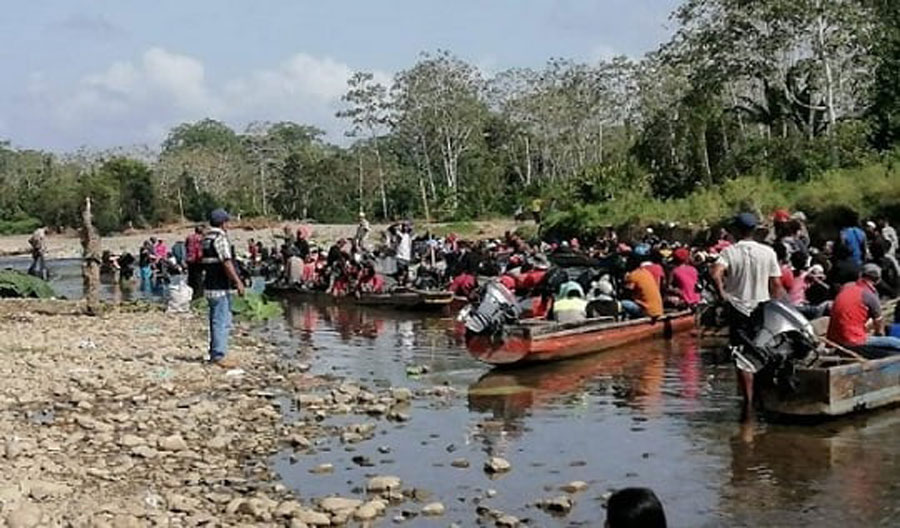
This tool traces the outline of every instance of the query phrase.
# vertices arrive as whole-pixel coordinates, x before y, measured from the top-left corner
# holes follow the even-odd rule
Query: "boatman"
[[[771,247],[755,241],[754,236],[758,223],[757,217],[750,213],[741,213],[733,220],[733,233],[738,242],[723,249],[711,269],[711,274],[719,294],[726,304],[727,318],[730,330],[729,334],[732,353],[737,352],[742,345],[741,334],[749,331],[750,316],[759,304],[782,296],[781,271],[775,251]],[[753,397],[753,373],[738,369],[739,386],[744,397],[745,412],[752,411]]]
[[[209,359],[212,364],[225,368],[232,368],[237,365],[234,360],[227,357],[229,336],[232,320],[232,296],[235,291],[243,297],[245,291],[244,286],[237,272],[233,259],[232,246],[227,236],[226,225],[230,218],[224,209],[215,209],[210,215],[210,228],[205,235],[202,242],[202,263],[205,271],[204,282],[204,289],[209,308]]]

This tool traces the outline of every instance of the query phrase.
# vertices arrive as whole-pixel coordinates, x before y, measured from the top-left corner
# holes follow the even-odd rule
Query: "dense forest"
[[[797,201],[815,207],[831,199],[871,209],[900,203],[900,174],[892,167],[900,135],[900,2],[889,0],[687,0],[671,15],[676,29],[670,41],[638,60],[622,57],[590,64],[552,58],[541,69],[515,68],[490,76],[447,51],[428,53],[385,85],[364,71],[351,77],[340,114],[353,141],[346,148],[327,143],[318,128],[292,122],[254,123],[240,132],[212,119],[175,126],[158,149],[141,152],[79,152],[63,155],[14,148],[11,143],[0,143],[0,230],[27,231],[39,224],[61,227],[77,225],[81,196],[93,197],[97,224],[105,232],[183,219],[200,220],[217,204],[245,217],[350,221],[360,209],[377,219],[412,217],[447,220],[506,215],[540,197],[555,223],[579,230],[630,220],[702,220],[746,200],[754,207],[765,207],[769,201]]]

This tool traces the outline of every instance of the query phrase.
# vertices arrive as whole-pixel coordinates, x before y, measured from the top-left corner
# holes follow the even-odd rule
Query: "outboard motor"
[[[817,358],[818,340],[812,325],[800,312],[793,307],[780,301],[769,301],[758,306],[751,316],[751,326],[747,333],[741,333],[742,346],[732,352],[737,368],[754,374],[763,371],[770,372],[772,380],[776,385],[790,384],[796,364],[809,365]]]
[[[469,311],[463,319],[467,333],[477,335],[485,335],[497,333],[504,324],[516,321],[521,314],[514,295],[504,286],[497,281],[487,283],[481,302],[476,309]]]

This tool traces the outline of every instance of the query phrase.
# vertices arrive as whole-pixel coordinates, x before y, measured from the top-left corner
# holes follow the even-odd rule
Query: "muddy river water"
[[[286,484],[296,489],[301,498],[333,493],[348,497],[361,493],[352,487],[371,475],[397,475],[409,487],[420,489],[424,499],[444,502],[448,513],[438,520],[416,518],[403,523],[407,526],[476,526],[478,505],[499,509],[540,526],[603,526],[603,494],[623,486],[651,486],[664,503],[670,526],[897,526],[900,519],[900,410],[892,409],[817,425],[769,423],[762,419],[741,425],[732,366],[716,343],[700,343],[692,336],[642,344],[577,360],[524,369],[496,371],[469,358],[450,317],[299,303],[286,305],[285,319],[270,323],[257,331],[318,374],[338,377],[370,386],[403,386],[415,389],[446,388],[444,397],[415,400],[408,423],[379,421],[375,438],[348,448],[337,439],[294,461],[284,452],[271,460]],[[587,481],[589,488],[576,496],[576,506],[567,517],[553,518],[533,506],[538,500],[559,495],[558,487],[573,480]],[[512,471],[493,480],[481,470],[488,456],[500,456],[512,462]],[[77,273],[62,272],[55,281],[59,291],[78,296]],[[309,471],[321,464],[333,464],[334,472],[317,475]],[[410,375],[426,366],[428,373]]]

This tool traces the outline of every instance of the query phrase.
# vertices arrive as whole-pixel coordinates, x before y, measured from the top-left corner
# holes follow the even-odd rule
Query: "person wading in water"
[[[237,363],[232,359],[227,357],[229,336],[232,320],[232,296],[235,291],[243,297],[245,291],[244,286],[237,272],[233,259],[233,250],[226,233],[226,225],[230,218],[227,212],[222,209],[215,209],[210,215],[210,227],[202,241],[202,263],[205,271],[204,282],[204,289],[209,308],[209,359],[211,363],[226,368],[233,368]]]
[[[711,269],[711,274],[721,298],[726,302],[727,318],[730,330],[729,335],[732,350],[742,345],[741,334],[749,331],[750,316],[759,304],[782,296],[781,271],[775,251],[769,246],[756,242],[753,238],[758,223],[756,217],[749,213],[742,213],[735,218],[733,228],[737,243],[724,249]],[[749,417],[753,402],[753,373],[738,369],[738,380],[744,399],[746,417]]]

